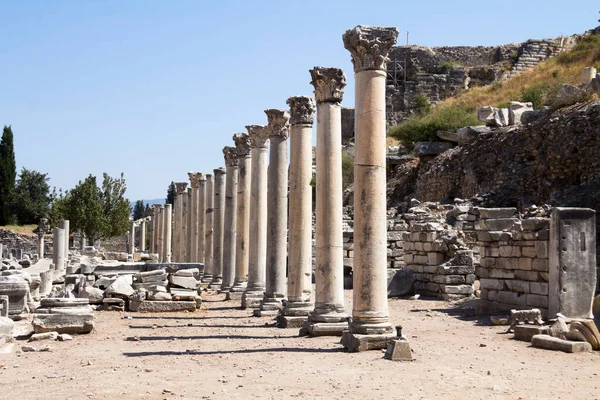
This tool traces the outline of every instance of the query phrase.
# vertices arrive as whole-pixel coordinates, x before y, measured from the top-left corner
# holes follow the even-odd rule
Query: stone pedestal
[[[212,174],[206,174],[206,197],[205,202],[206,206],[205,225],[205,273],[202,279],[203,285],[208,285],[212,281],[214,274],[213,251],[213,244],[214,200],[214,182]]]
[[[65,233],[64,229],[58,228],[54,228],[53,233],[53,263],[57,271],[61,271],[65,269],[65,248],[64,243],[65,237]]]
[[[199,250],[198,252],[199,240],[199,205],[200,183],[203,178],[203,174],[198,172],[187,172],[190,179],[191,189],[191,200],[190,213],[191,225],[189,231],[190,253],[190,257],[189,262],[198,263],[198,258]]]
[[[246,289],[247,281],[249,258],[248,250],[250,231],[250,186],[251,178],[250,137],[246,134],[236,134],[232,137],[236,145],[238,161],[237,213],[236,220],[236,241],[235,264],[235,275],[234,284],[230,291],[225,298],[228,300],[241,300],[243,293]]]
[[[229,292],[233,286],[235,274],[235,258],[236,246],[237,212],[238,166],[237,151],[235,147],[227,146],[223,149],[226,165],[225,204],[224,216],[223,249],[223,279],[221,287],[221,291],[225,293]]]
[[[397,28],[381,28],[359,26],[343,34],[344,47],[351,52],[355,75],[355,133],[356,143],[355,164],[354,229],[353,307],[352,322],[348,331],[344,332],[341,343],[350,351],[358,351],[387,348],[388,342],[396,337],[388,320],[387,287],[387,237],[386,214],[386,110],[385,96],[387,56],[390,48],[395,44],[398,33]]]
[[[301,328],[314,306],[311,300],[312,256],[312,188],[310,184],[312,177],[312,130],[315,108],[315,103],[313,97],[301,96],[288,98],[287,103],[290,107],[290,171],[289,194],[289,244],[288,248],[289,256],[287,295],[287,302],[277,318],[278,326],[282,328]]]
[[[261,302],[260,309],[254,311],[254,316],[276,316],[283,307],[283,301],[287,295],[286,282],[287,250],[287,209],[288,177],[287,146],[287,139],[289,135],[289,114],[288,110],[269,109],[265,111],[268,118],[268,131],[270,142],[270,163],[268,168],[267,223],[267,244],[266,289],[264,298]]]
[[[213,278],[209,286],[212,289],[219,290],[222,284],[223,264],[224,225],[225,193],[225,176],[226,172],[224,168],[219,168],[214,170],[215,183],[214,186],[214,226],[213,249]]]
[[[259,125],[251,125],[246,127],[250,136],[251,144],[252,175],[251,182],[250,221],[248,283],[242,299],[242,308],[258,308],[264,295],[266,275],[266,250],[267,228],[267,170],[268,134],[266,127]]]
[[[163,240],[164,244],[163,248],[164,254],[164,262],[169,263],[171,262],[172,254],[172,204],[165,204],[163,211]]]
[[[348,326],[348,315],[345,311],[343,285],[343,244],[342,219],[343,195],[342,191],[341,130],[341,103],[346,82],[343,70],[336,68],[328,68],[316,67],[310,71],[315,92],[317,107],[317,141],[316,236],[316,282],[315,307],[304,324],[300,334],[307,334],[311,336],[340,336]]]

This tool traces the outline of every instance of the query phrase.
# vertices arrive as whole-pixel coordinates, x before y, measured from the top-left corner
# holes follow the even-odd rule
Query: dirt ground
[[[528,343],[515,341],[503,333],[506,327],[487,325],[486,320],[461,317],[445,302],[418,300],[389,300],[392,324],[402,324],[412,346],[415,361],[399,363],[382,359],[383,352],[346,353],[336,337],[300,338],[296,329],[284,330],[274,326],[272,319],[251,317],[251,311],[236,309],[237,303],[223,301],[223,295],[205,294],[202,309],[194,313],[149,314],[97,312],[96,328],[91,334],[74,336],[74,340],[66,342],[49,341],[29,343],[36,347],[50,346],[51,352],[21,353],[20,348],[26,342],[17,342],[11,354],[0,354],[0,399],[224,399],[228,398],[387,399],[480,399],[496,398],[517,399],[596,399],[600,397],[600,354],[567,354],[531,348]],[[346,291],[347,309],[351,310],[351,291]]]

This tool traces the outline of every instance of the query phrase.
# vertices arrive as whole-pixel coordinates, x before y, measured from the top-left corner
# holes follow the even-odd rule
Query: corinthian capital
[[[264,111],[267,114],[268,124],[267,128],[269,137],[274,137],[278,136],[284,138],[282,139],[287,139],[289,135],[289,125],[290,115],[287,110],[277,109],[268,109]]]
[[[233,141],[234,141],[238,157],[241,158],[249,156],[251,148],[250,137],[248,134],[241,133],[233,134]]]
[[[200,181],[204,178],[204,174],[200,172],[188,172],[188,174],[192,188],[198,188],[200,185]]]
[[[223,151],[226,166],[233,167],[238,166],[237,150],[235,147],[229,146],[225,146],[222,151]]]
[[[317,66],[309,71],[312,79],[311,83],[314,87],[315,98],[317,103],[329,102],[330,103],[338,103],[342,101],[343,95],[343,90],[346,85],[346,79],[343,70],[338,68],[319,67]]]
[[[314,120],[315,106],[315,102],[313,98],[308,96],[294,96],[287,99],[287,103],[290,107],[290,125],[307,124],[312,125]]]
[[[267,127],[263,125],[247,125],[246,128],[248,132],[250,138],[251,148],[268,148],[269,141]]]
[[[177,182],[175,183],[176,187],[177,195],[181,195],[185,193],[187,188],[188,183],[186,182]]]
[[[388,56],[390,48],[395,45],[399,32],[397,28],[393,27],[372,27],[360,25],[347,31],[343,36],[344,47],[350,51],[355,73],[368,70],[386,70],[386,64],[389,60]]]

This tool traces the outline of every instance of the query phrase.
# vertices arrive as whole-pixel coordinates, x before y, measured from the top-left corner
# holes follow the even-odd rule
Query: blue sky
[[[1,79],[0,124],[13,126],[17,166],[49,173],[51,186],[68,189],[91,173],[100,177],[104,171],[115,177],[124,171],[130,200],[163,198],[170,180],[187,180],[187,170],[208,172],[223,165],[222,148],[232,144],[231,136],[249,124],[266,124],[265,108],[286,108],[285,100],[292,95],[312,94],[308,70],[315,65],[341,67],[349,80],[343,105],[353,106],[354,87],[349,53],[343,48],[341,34],[358,24],[398,26],[402,43],[408,30],[411,44],[432,45],[491,45],[578,33],[597,26],[599,7],[597,1],[581,0],[572,8],[559,1],[506,1],[496,4],[473,1],[301,1],[199,1],[25,0],[0,2],[0,75]]]

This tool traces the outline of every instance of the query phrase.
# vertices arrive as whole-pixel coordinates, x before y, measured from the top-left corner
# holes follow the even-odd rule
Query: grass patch
[[[477,119],[472,108],[465,105],[454,104],[452,105],[441,105],[435,108],[432,113],[424,115],[417,114],[413,115],[397,126],[391,127],[388,131],[388,135],[396,139],[405,146],[410,147],[416,142],[423,141],[433,141],[437,140],[436,132],[441,131],[454,131],[462,127],[482,124]]]
[[[36,225],[21,225],[23,226],[15,225],[9,225],[5,226],[0,226],[0,229],[3,229],[17,233],[26,235],[30,236],[34,236],[33,230],[38,226]]]

